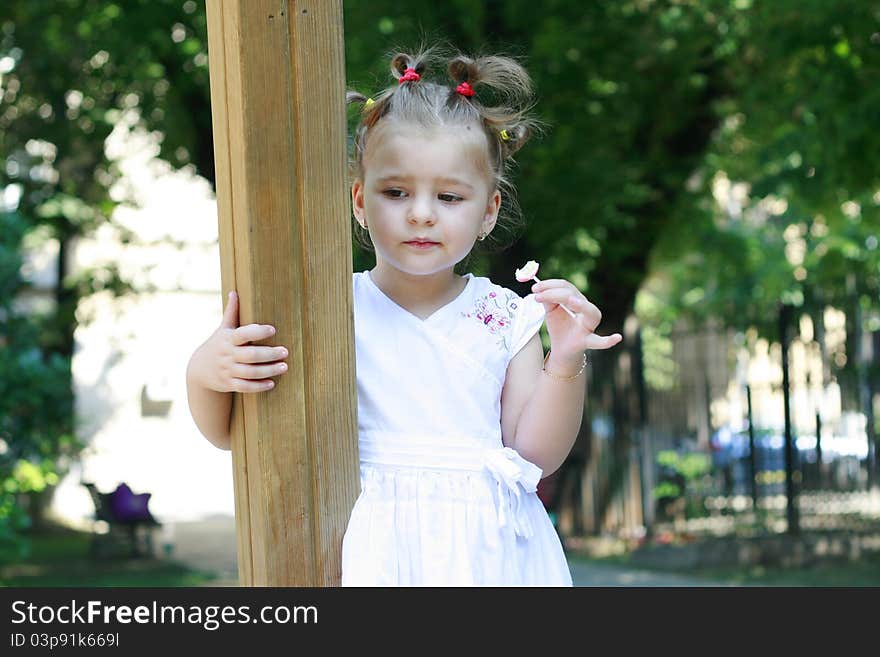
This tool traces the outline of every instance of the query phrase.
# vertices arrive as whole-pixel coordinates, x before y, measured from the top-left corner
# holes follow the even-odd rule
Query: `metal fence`
[[[632,330],[638,344],[622,359],[624,371],[589,383],[591,436],[585,459],[560,484],[560,525],[563,533],[641,533],[663,523],[699,525],[703,522],[729,528],[739,522],[785,523],[787,503],[781,345],[712,326],[699,330],[680,329],[665,337],[662,363],[651,354],[641,331]],[[788,346],[788,394],[792,434],[792,492],[797,514],[804,526],[819,523],[818,515],[832,509],[860,509],[859,513],[880,517],[880,501],[869,491],[868,444],[871,435],[865,423],[877,415],[862,412],[856,380],[841,375],[846,338],[837,332],[840,317],[826,314],[821,331],[811,331],[808,323],[801,321]],[[614,399],[613,395],[633,395],[633,388],[642,391],[637,405]],[[862,347],[861,361],[873,364],[876,351]],[[641,417],[632,422],[632,407],[641,406]],[[621,402],[630,421],[621,426]],[[651,367],[666,373],[664,378],[651,375]],[[871,402],[877,405],[880,399],[870,391]]]

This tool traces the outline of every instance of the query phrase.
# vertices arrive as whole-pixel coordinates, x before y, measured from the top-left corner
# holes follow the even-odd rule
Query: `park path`
[[[236,586],[238,582],[234,520],[231,516],[215,515],[198,520],[175,523],[172,531],[173,548],[170,556],[194,569],[216,573],[219,578],[211,582],[210,586]],[[727,584],[709,582],[683,575],[642,570],[570,558],[569,563],[575,587],[692,587],[723,586]]]

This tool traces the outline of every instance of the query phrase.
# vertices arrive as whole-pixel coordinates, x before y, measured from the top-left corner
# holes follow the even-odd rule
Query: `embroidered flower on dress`
[[[515,293],[505,290],[500,298],[494,291],[484,296],[475,299],[473,311],[469,313],[461,312],[462,317],[473,318],[480,322],[493,334],[498,336],[498,343],[501,348],[507,349],[509,334],[518,305],[519,299]]]

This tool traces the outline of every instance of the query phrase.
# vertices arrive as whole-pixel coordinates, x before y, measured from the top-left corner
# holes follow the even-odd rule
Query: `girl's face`
[[[390,124],[370,135],[363,161],[364,176],[352,185],[353,212],[361,224],[366,223],[376,253],[377,269],[389,268],[408,275],[424,276],[449,271],[470,252],[480,232],[488,233],[494,225],[502,197],[488,175],[486,137],[477,126],[447,127],[434,130],[399,124]]]

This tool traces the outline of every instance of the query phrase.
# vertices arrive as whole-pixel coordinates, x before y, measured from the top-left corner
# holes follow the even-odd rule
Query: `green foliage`
[[[653,497],[656,499],[673,498],[677,498],[683,495],[684,491],[682,488],[673,482],[669,481],[662,481],[653,488]]]
[[[22,278],[24,246],[32,249],[52,238],[65,256],[77,236],[90,234],[106,223],[117,204],[108,193],[119,173],[104,151],[104,142],[123,113],[136,110],[153,121],[164,120],[164,131],[174,137],[187,136],[165,154],[177,165],[188,162],[188,148],[197,148],[210,125],[210,112],[191,114],[185,96],[195,88],[207,89],[207,64],[203,41],[193,36],[198,28],[204,33],[204,13],[196,11],[196,3],[150,2],[107,3],[39,0],[35,2],[6,2],[0,24],[0,207],[0,546],[15,543],[39,505],[33,503],[66,469],[83,446],[74,431],[71,361],[78,300],[102,289],[120,295],[132,290],[114,265],[78,272],[66,279],[62,268],[48,303],[25,303],[23,298],[38,298]]]
[[[0,298],[0,546],[15,546],[20,532],[28,526],[31,520],[21,504],[24,497],[40,491],[56,482],[58,474],[68,465],[66,459],[77,451],[78,445],[72,434],[72,396],[69,383],[69,360],[56,353],[47,353],[42,342],[46,335],[46,319],[39,316],[23,316],[16,313],[12,303],[21,288],[18,272],[23,261],[17,248],[25,231],[25,223],[18,213],[0,213],[0,270],[9,274],[1,277],[3,288]]]
[[[41,341],[47,334],[45,317],[16,315],[11,307],[12,294],[0,300],[0,398],[0,546],[14,543],[21,530],[30,525],[30,519],[21,504],[24,498],[55,484],[81,446],[73,432],[73,402],[70,381],[70,360],[58,354],[46,351]],[[16,237],[15,229],[0,233],[0,269],[11,269],[20,258],[8,242]],[[15,226],[8,215],[3,218],[7,227]]]
[[[609,330],[618,330],[647,271],[647,256],[666,228],[699,199],[682,193],[688,177],[702,161],[711,133],[719,121],[713,105],[728,92],[722,69],[737,56],[734,35],[721,36],[718,25],[732,10],[727,2],[675,3],[614,2],[610,3],[548,2],[537,11],[533,3],[514,0],[503,2],[426,3],[418,9],[384,1],[346,3],[347,57],[350,83],[367,92],[388,84],[387,61],[380,59],[391,46],[413,49],[420,41],[448,41],[466,52],[503,52],[520,58],[536,80],[537,115],[549,125],[547,136],[528,145],[518,156],[519,165],[515,180],[528,225],[525,237],[530,252],[539,253],[543,269],[571,279],[600,304]]]
[[[528,225],[518,250],[492,257],[498,271],[510,273],[522,253],[541,259],[543,271],[572,280],[602,309],[604,333],[621,330],[625,317],[635,310],[644,329],[648,383],[665,387],[677,376],[668,363],[669,332],[681,318],[700,323],[712,317],[775,340],[776,308],[781,301],[809,310],[824,304],[863,309],[867,323],[880,304],[878,132],[880,14],[875,4],[858,0],[754,2],[747,0],[581,2],[549,0],[539,7],[523,0],[460,0],[426,3],[352,0],[344,3],[348,86],[370,94],[390,83],[387,52],[444,40],[469,53],[503,52],[521,59],[535,79],[538,115],[550,129],[519,153],[514,180]],[[60,280],[54,311],[24,319],[9,304],[22,289],[20,252],[25,239],[57,239],[63,247],[110,221],[117,202],[109,192],[119,173],[104,151],[104,140],[122,117],[162,134],[160,155],[176,166],[190,166],[214,182],[205,6],[193,0],[132,0],[125,2],[6,0],[0,26],[0,193],[20,200],[0,208],[0,332],[3,381],[15,381],[14,402],[0,402],[0,420],[7,451],[0,455],[0,483],[22,458],[41,468],[47,459],[58,464],[75,454],[69,368],[78,299],[103,288],[122,295],[131,289],[113,266]],[[745,185],[739,209],[712,196],[722,181]],[[371,257],[356,251],[355,268],[368,267]]]
[[[670,510],[683,502],[681,510],[687,518],[703,515],[705,511],[701,498],[708,476],[711,471],[711,458],[702,452],[680,452],[673,450],[660,450],[655,458],[660,471],[659,480],[652,490],[652,497],[658,502],[661,515],[675,515]]]
[[[725,67],[724,75],[731,93],[717,104],[718,127],[687,188],[694,201],[687,212],[682,211],[653,247],[651,270],[637,297],[636,311],[651,340],[645,344],[646,379],[653,388],[667,388],[675,376],[668,356],[670,332],[680,319],[698,327],[713,318],[721,325],[777,342],[779,309],[783,302],[816,319],[828,304],[845,312],[850,332],[857,306],[862,310],[862,331],[880,330],[880,168],[872,154],[877,149],[880,89],[874,82],[880,72],[880,11],[872,3],[838,0],[831,2],[752,3],[727,27],[727,34],[737,34],[739,55]],[[832,359],[830,375],[843,383],[854,379],[856,360],[850,356],[843,365]]]
[[[681,474],[686,482],[695,480],[709,473],[711,469],[711,460],[706,454],[694,452],[690,452],[681,454],[673,450],[662,450],[657,453],[656,460],[659,465],[670,469]]]
[[[700,2],[543,3],[539,12],[523,1],[436,3],[418,8],[380,1],[345,3],[349,84],[368,93],[389,84],[386,53],[396,47],[413,49],[420,41],[448,41],[467,52],[505,52],[520,57],[534,77],[538,95],[536,112],[550,126],[546,135],[520,152],[515,180],[528,224],[521,252],[538,253],[544,270],[573,280],[602,310],[606,332],[620,329],[624,317],[634,308],[643,329],[646,378],[653,388],[669,387],[677,376],[670,358],[669,335],[681,320],[699,327],[710,319],[776,341],[779,303],[788,303],[814,314],[826,304],[848,312],[860,304],[867,330],[875,330],[880,309],[880,171],[876,162],[880,61],[880,12],[870,3],[848,0],[770,3],[735,0]],[[743,191],[739,208],[714,198],[718,183]],[[850,357],[839,374],[854,367]]]

